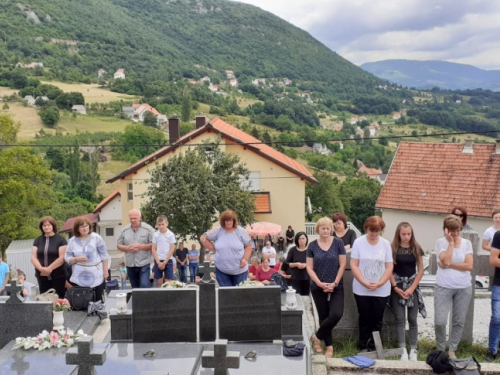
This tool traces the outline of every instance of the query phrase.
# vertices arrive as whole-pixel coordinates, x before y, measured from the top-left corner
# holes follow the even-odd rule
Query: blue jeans
[[[148,264],[141,267],[127,267],[127,274],[129,278],[130,282],[132,288],[150,288],[150,265]]]
[[[230,275],[223,272],[216,268],[215,269],[216,279],[219,285],[219,286],[223,287],[228,286],[236,286],[241,282],[246,281],[248,277],[248,271],[246,271],[240,274],[234,275]]]
[[[491,300],[492,313],[489,329],[489,350],[496,355],[499,342],[500,330],[500,286],[492,286],[492,302]]]
[[[198,262],[194,263],[190,263],[189,266],[190,278],[190,282],[193,283],[195,281],[195,277],[198,272],[199,264]]]
[[[186,274],[187,266],[186,264],[182,265],[179,263],[177,263],[177,267],[179,271],[179,276],[180,282],[187,283],[187,279]]]
[[[121,290],[125,290],[126,288],[126,280],[122,275],[121,280]]]

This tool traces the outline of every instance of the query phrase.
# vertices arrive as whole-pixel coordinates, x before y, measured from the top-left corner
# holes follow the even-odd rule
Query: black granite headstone
[[[134,289],[132,299],[132,330],[133,342],[143,343],[194,342],[198,340],[197,334],[198,294],[198,288],[183,288],[175,289],[160,288],[158,289]]]
[[[227,375],[227,371],[229,368],[238,369],[240,364],[240,353],[232,351],[228,352],[227,349],[228,340],[216,340],[214,344],[214,351],[204,351],[202,355],[202,368],[214,368],[214,375]]]
[[[265,287],[223,287],[218,289],[219,329],[219,338],[231,341],[269,341],[282,339],[281,330],[282,317],[281,316],[281,288],[278,286],[267,286]]]
[[[208,282],[209,283],[200,282],[199,287],[199,296],[200,312],[199,316],[200,332],[200,341],[204,342],[211,341],[215,341],[216,337],[216,284]]]
[[[71,365],[78,365],[77,375],[96,375],[97,373],[94,366],[102,366],[106,360],[106,349],[94,349],[93,344],[93,338],[89,336],[78,338],[75,344],[75,347],[69,349],[66,353],[66,364]]]

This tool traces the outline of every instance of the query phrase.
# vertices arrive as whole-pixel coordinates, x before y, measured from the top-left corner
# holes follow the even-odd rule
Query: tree
[[[318,184],[306,184],[306,197],[310,198],[313,209],[313,213],[307,213],[307,221],[318,219],[313,216],[315,216],[315,212],[320,214],[320,216],[330,216],[336,212],[344,212],[343,204],[340,198],[340,192],[337,179],[332,177],[324,171],[314,172],[314,176],[318,182]]]
[[[50,106],[44,108],[39,111],[39,115],[41,118],[43,123],[49,127],[53,128],[54,127],[55,127],[59,120],[60,116],[60,114],[58,108],[54,106]]]
[[[163,133],[150,127],[146,127],[141,124],[134,124],[125,127],[125,131],[119,135],[115,141],[110,143],[113,145],[126,145],[126,147],[112,147],[112,155],[115,160],[125,160],[133,163],[142,158],[154,152],[168,143]]]
[[[156,128],[158,126],[157,117],[156,115],[149,111],[146,111],[144,118],[143,124],[146,126],[152,127]]]
[[[2,105],[2,110],[9,110],[10,108],[7,103],[4,103],[3,107]]]
[[[75,144],[75,146],[69,150],[66,161],[66,169],[70,177],[71,185],[74,189],[80,180],[82,172],[81,167],[80,154],[80,150],[78,144]]]
[[[191,111],[192,107],[191,98],[191,94],[189,89],[186,85],[183,92],[182,102],[181,119],[181,121],[185,122],[189,122],[191,117]]]
[[[344,208],[344,212],[348,218],[352,221],[357,228],[362,228],[366,219],[371,216],[375,215],[375,204],[380,192],[381,188],[380,184],[377,181],[366,176],[363,176],[359,178],[348,178],[340,184],[340,195]]]
[[[11,115],[5,114],[0,114],[0,144],[16,144],[17,134],[21,126],[20,122],[15,122]]]
[[[250,192],[241,189],[241,178],[249,179],[249,170],[240,163],[239,156],[221,151],[219,139],[215,144],[209,144],[174,154],[164,164],[159,164],[150,172],[151,176],[145,196],[147,201],[142,207],[143,219],[148,222],[154,222],[159,214],[166,214],[172,231],[180,238],[194,237],[199,241],[201,235],[211,228],[214,222],[217,222],[220,213],[227,209],[231,209],[235,211],[241,226],[253,221],[253,213],[255,209],[254,197]]]

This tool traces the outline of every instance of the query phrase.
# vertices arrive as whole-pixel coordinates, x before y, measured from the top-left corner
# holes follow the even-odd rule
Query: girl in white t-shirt
[[[434,295],[435,317],[435,330],[437,349],[444,351],[446,346],[446,327],[450,310],[452,314],[452,327],[449,339],[449,358],[456,358],[455,353],[461,338],[472,292],[470,271],[473,267],[473,253],[471,241],[460,237],[463,224],[459,217],[452,215],[447,215],[444,220],[443,226],[445,237],[438,239],[435,245],[435,251],[438,261],[438,265]]]
[[[489,252],[491,251],[491,242],[496,231],[500,230],[500,210],[496,210],[492,212],[493,226],[489,227],[484,233],[483,237],[482,246],[483,249]]]
[[[393,270],[393,261],[391,245],[389,241],[379,236],[381,232],[385,227],[385,223],[380,217],[374,216],[367,219],[364,224],[365,235],[355,240],[352,248],[350,266],[354,277],[353,284],[353,291],[358,309],[359,319],[359,339],[358,350],[375,349],[375,344],[371,332],[381,332],[386,304],[391,291],[391,286],[389,280]]]

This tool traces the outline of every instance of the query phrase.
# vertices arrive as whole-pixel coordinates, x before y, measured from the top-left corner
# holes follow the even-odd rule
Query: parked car
[[[423,259],[424,265],[424,274],[421,280],[419,285],[424,288],[434,288],[436,283],[436,275],[431,275],[429,269],[429,257],[424,255]],[[489,276],[476,275],[475,282],[477,288],[489,288]]]

